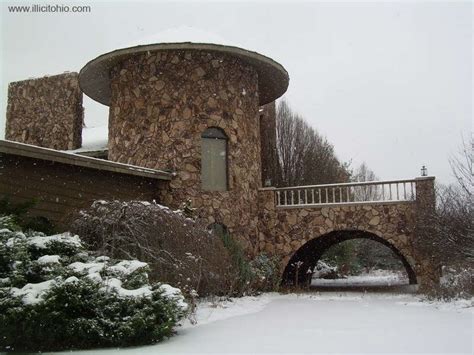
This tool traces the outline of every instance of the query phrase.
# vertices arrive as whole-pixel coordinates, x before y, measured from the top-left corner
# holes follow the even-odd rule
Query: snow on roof
[[[108,128],[105,124],[104,126],[88,127],[84,127],[82,130],[82,144],[81,148],[67,152],[75,152],[98,151],[107,149],[108,139]]]
[[[119,48],[126,48],[141,45],[145,45],[159,43],[205,43],[239,47],[249,50],[245,45],[228,40],[217,34],[209,31],[198,28],[187,26],[178,26],[180,27],[170,28],[152,35],[147,36],[127,43]]]
[[[177,28],[172,28],[147,37],[143,37],[130,43],[123,45],[118,44],[108,52],[103,54],[88,62],[80,71],[79,78],[81,88],[88,97],[106,106],[110,106],[111,89],[109,73],[113,66],[131,56],[154,51],[177,50],[202,50],[221,53],[238,58],[254,68],[258,74],[258,87],[260,104],[264,105],[275,100],[286,92],[289,84],[289,75],[283,66],[273,59],[260,53],[249,46],[225,40],[221,36],[195,28],[182,26]]]
[[[134,175],[156,179],[170,180],[172,174],[169,172],[122,163],[75,154],[75,150],[61,151],[28,144],[4,140],[0,140],[0,153],[3,153],[56,162],[63,164],[67,164],[94,169],[109,171],[116,173]]]

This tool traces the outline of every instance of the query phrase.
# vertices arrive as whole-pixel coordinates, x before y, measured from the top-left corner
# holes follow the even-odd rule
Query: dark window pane
[[[211,128],[202,133],[201,145],[201,175],[202,189],[212,191],[227,191],[227,138],[225,134],[222,130],[215,128]]]

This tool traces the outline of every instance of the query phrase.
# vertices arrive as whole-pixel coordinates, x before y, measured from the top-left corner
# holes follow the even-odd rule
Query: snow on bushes
[[[463,266],[459,265],[454,265],[450,266],[442,266],[442,275],[440,279],[440,284],[431,291],[428,296],[446,300],[464,298],[468,299],[473,297],[474,293],[474,267],[466,265]]]
[[[180,290],[165,284],[150,284],[148,278],[149,264],[135,260],[117,261],[104,256],[95,257],[86,251],[79,237],[68,233],[47,236],[38,232],[23,233],[14,229],[10,219],[0,216],[0,350],[37,351],[112,346],[124,346],[154,343],[172,335],[174,326],[186,314],[188,307]]]
[[[81,211],[72,226],[72,230],[81,236],[84,242],[92,249],[102,254],[117,258],[134,257],[147,262],[151,268],[151,277],[178,287],[190,295],[197,291],[200,296],[229,293],[238,274],[233,265],[228,251],[224,246],[221,239],[208,230],[204,220],[190,218],[194,211],[187,204],[180,210],[174,210],[154,202],[138,201],[106,201],[100,200],[94,202],[90,208]]]
[[[339,275],[337,266],[330,266],[329,264],[319,260],[313,270],[312,277],[313,278],[334,279],[339,278]]]

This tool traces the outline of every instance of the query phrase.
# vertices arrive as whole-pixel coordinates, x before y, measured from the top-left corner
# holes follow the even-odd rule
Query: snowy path
[[[357,291],[361,292],[368,291],[372,291],[398,293],[415,293],[417,289],[417,285],[410,285],[406,275],[397,273],[389,272],[381,270],[377,270],[377,271],[366,274],[351,276],[341,279],[326,279],[314,278],[311,283],[312,290],[319,291]]]
[[[160,344],[138,348],[99,350],[84,352],[90,354],[162,354],[185,353],[221,354],[236,353],[319,353],[323,352],[354,353],[435,353],[439,354],[456,353],[473,354],[473,310],[471,301],[467,301],[447,304],[422,302],[414,295],[393,295],[349,293],[314,294],[291,295],[268,294],[258,297],[247,297],[230,302],[222,303],[216,307],[208,303],[202,305],[197,315],[199,324],[195,326],[187,324],[178,329],[178,335]]]
[[[400,275],[395,273],[389,272],[378,272],[376,273],[364,274],[353,276],[349,276],[343,279],[326,279],[314,278],[311,283],[312,286],[380,286],[403,285],[408,284],[408,278],[404,275]]]

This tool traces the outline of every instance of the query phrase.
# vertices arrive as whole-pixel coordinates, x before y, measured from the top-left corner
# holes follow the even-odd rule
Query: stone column
[[[432,219],[435,218],[436,198],[434,185],[435,177],[420,177],[416,179],[416,223],[413,247],[418,259],[417,270],[419,288],[419,292],[423,292],[429,290],[439,284],[439,279],[441,275],[441,269],[431,252],[431,248],[428,244],[433,234],[438,232],[433,227]]]
[[[82,95],[79,85],[77,73],[67,73],[58,75],[9,83],[8,91],[8,104],[7,109],[5,139],[30,144],[42,147],[60,150],[69,150],[81,147],[83,118]]]
[[[434,212],[436,203],[436,199],[434,185],[435,177],[420,177],[415,179],[416,181],[416,200],[417,208],[425,211],[429,211],[430,213]]]
[[[258,192],[258,202],[259,218],[258,222],[259,230],[258,238],[259,236],[258,247],[255,253],[265,253],[269,255],[276,255],[276,247],[275,237],[272,233],[272,227],[277,223],[276,214],[275,187],[270,187],[268,188],[261,188]]]

